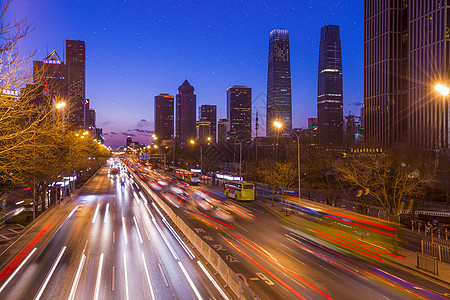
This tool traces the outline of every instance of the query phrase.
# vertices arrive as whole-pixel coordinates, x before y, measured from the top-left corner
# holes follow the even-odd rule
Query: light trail
[[[100,258],[97,275],[95,288],[94,299],[94,300],[98,300],[99,293],[100,287],[101,276],[103,264],[103,260],[104,254],[103,252],[100,256]]]
[[[106,223],[108,214],[109,214],[109,207],[110,205],[111,204],[107,203],[105,212],[104,223]]]
[[[86,258],[85,254],[83,252],[79,265],[71,290],[69,295],[68,300],[70,300],[74,299],[76,289],[78,285],[81,274]]]
[[[34,248],[21,263],[15,270],[11,275],[4,283],[0,288],[0,294],[3,290],[11,280],[23,266],[33,254],[37,249],[38,248]]]
[[[187,246],[181,239],[179,236],[166,220],[163,220],[163,222],[166,226],[171,232],[180,244],[191,259],[191,260],[195,259],[195,255],[191,252]]]
[[[93,217],[92,222],[93,223],[95,223],[98,213],[100,207],[100,203],[98,203]]]
[[[193,282],[183,265],[179,260],[178,263],[183,273],[187,280],[194,292],[198,299],[201,300],[203,299],[200,294]]]
[[[124,235],[125,244],[128,244],[127,237],[126,227],[125,220],[124,216],[122,216],[122,220]]]
[[[61,250],[57,258],[52,266],[52,267],[45,280],[38,293],[34,299],[37,300],[39,300],[43,293],[51,277],[64,253],[66,249],[66,246],[64,246]]]
[[[229,298],[227,296],[214,279],[209,273],[207,270],[200,261],[197,261],[198,264],[203,271],[213,284],[220,293],[225,300],[228,300]]]
[[[153,222],[159,233],[163,239],[165,243],[169,249],[175,259],[175,260],[179,260],[179,258],[175,251],[168,241],[161,229],[159,225],[157,223],[155,219],[152,219]]]
[[[139,239],[140,239],[141,244],[143,244],[142,236],[141,236],[138,224],[137,223],[135,216],[133,216],[133,219],[135,224]]]
[[[126,254],[125,251],[123,255],[124,261],[124,267],[125,283],[125,287],[126,299],[128,300],[129,298],[129,291],[128,284],[127,267]]]
[[[147,264],[144,255],[145,254],[141,251],[142,258],[145,271],[149,287],[152,298],[154,300],[156,299],[154,293],[151,281],[149,274]]]

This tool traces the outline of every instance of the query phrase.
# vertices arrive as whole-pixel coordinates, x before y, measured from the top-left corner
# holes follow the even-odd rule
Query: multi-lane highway
[[[196,259],[191,259],[148,204],[145,196],[133,188],[129,180],[122,185],[119,181],[108,176],[108,168],[104,167],[99,172],[73,200],[46,213],[39,222],[12,247],[2,255],[2,264],[6,256],[10,259],[0,273],[0,299],[210,299],[223,298],[223,291],[217,289],[198,264]],[[7,255],[15,251],[14,255]]]
[[[366,297],[373,299],[446,299],[449,295],[449,287],[384,261],[369,261],[327,248],[305,235],[304,223],[298,223],[298,218],[287,221],[280,218],[270,209],[260,201],[238,203],[223,196],[223,191],[210,186],[200,184],[189,189],[200,190],[219,200],[234,206],[237,210],[232,221],[218,218],[213,212],[174,201],[166,201],[205,242],[218,252],[233,270],[262,299],[359,299]],[[165,197],[164,188],[157,192],[161,199],[170,200]],[[147,172],[141,168],[138,174]],[[148,177],[143,176],[145,182]],[[151,173],[154,179],[155,173]]]
[[[207,276],[199,266],[198,257],[192,259],[171,232],[151,203],[152,199],[126,174],[123,181],[109,177],[106,166],[71,201],[53,208],[42,216],[19,240],[0,256],[2,268],[0,272],[0,299],[221,299],[225,297],[233,298],[228,289],[218,285],[211,269]],[[194,192],[198,189],[233,208],[232,219],[222,218],[210,210],[190,205],[167,195],[166,188],[153,189],[155,193],[173,209],[205,243],[215,250],[234,272],[262,299],[411,299],[446,299],[450,287],[388,263],[362,259],[324,246],[305,234],[305,223],[298,218],[282,219],[267,205],[259,201],[238,203],[224,197],[222,190],[206,185],[188,187]],[[179,183],[169,182],[167,174],[159,174],[141,167],[134,170],[148,188],[154,187],[154,179],[164,180],[171,185]]]

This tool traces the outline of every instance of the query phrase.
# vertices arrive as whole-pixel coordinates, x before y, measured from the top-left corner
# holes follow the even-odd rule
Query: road
[[[123,185],[108,176],[108,168],[104,167],[89,181],[80,194],[67,203],[46,214],[41,222],[29,232],[33,237],[29,243],[20,242],[9,250],[18,253],[9,261],[8,265],[17,261],[12,271],[0,270],[0,299],[7,299],[220,299],[221,295],[198,265],[197,260],[190,258],[167,228],[147,204],[147,199],[128,183]]]
[[[361,299],[369,297],[371,299],[446,299],[444,295],[450,291],[449,287],[387,263],[370,261],[344,254],[319,244],[304,235],[301,225],[286,221],[278,217],[260,201],[238,203],[224,197],[222,191],[207,185],[199,186],[191,186],[191,189],[202,190],[217,199],[239,207],[244,211],[252,213],[255,218],[243,218],[236,216],[232,222],[213,220],[214,215],[198,208],[188,209],[184,206],[175,207],[171,202],[166,201],[187,224],[226,261],[231,268],[246,282],[257,295],[263,299]],[[159,190],[160,199],[165,199]]]

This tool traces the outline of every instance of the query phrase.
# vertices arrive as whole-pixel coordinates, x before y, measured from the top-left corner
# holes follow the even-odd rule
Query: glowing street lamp
[[[301,173],[300,166],[301,166],[300,161],[300,135],[296,132],[292,130],[290,131],[293,133],[294,133],[297,139],[298,153],[298,195],[299,203],[300,205],[301,193],[301,184],[300,177]],[[273,125],[279,129],[281,129],[283,126],[281,122],[275,121]]]
[[[434,86],[434,90],[441,95],[445,97],[449,95],[450,94],[450,90],[448,86],[447,86],[443,84],[439,83]]]
[[[58,103],[54,106],[58,109],[61,109],[65,107],[66,106],[66,102],[63,101]]]

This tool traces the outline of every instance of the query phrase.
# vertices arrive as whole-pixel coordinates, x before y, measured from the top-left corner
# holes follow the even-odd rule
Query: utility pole
[[[255,160],[257,163],[258,159],[258,135],[259,125],[258,110],[256,113],[256,120],[255,124],[256,123],[255,127],[256,131],[255,144]]]

